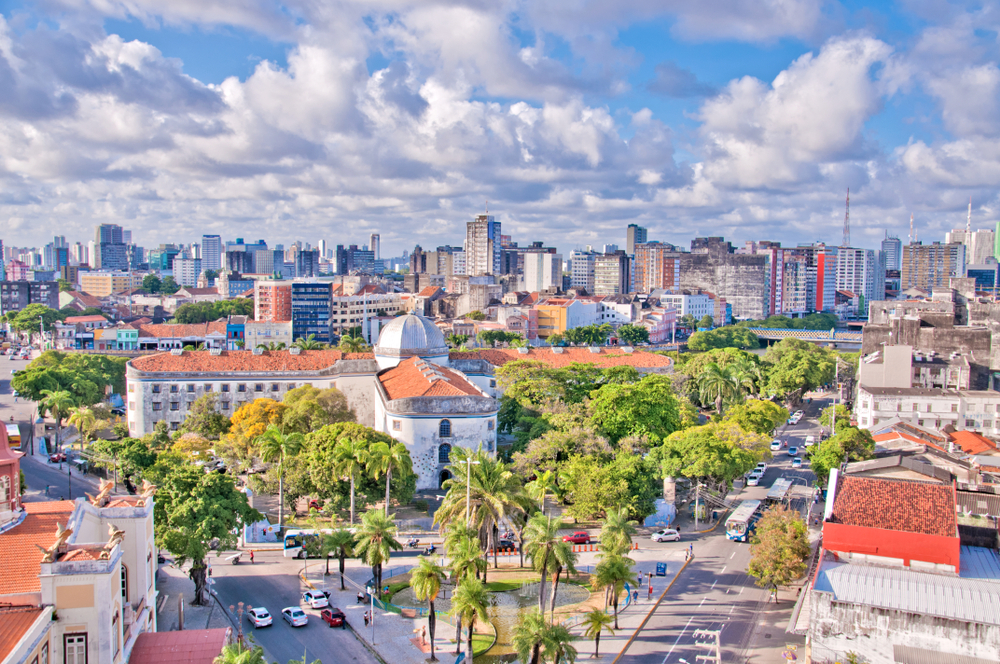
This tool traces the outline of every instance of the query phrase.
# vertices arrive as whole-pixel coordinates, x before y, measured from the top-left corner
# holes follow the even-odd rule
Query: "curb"
[[[675,574],[671,581],[661,594],[657,601],[649,611],[646,616],[640,624],[634,631],[632,635],[612,662],[612,664],[617,664],[631,645],[639,633],[645,626],[655,611],[660,605],[667,594],[681,574],[686,568],[693,558],[687,560],[684,564]]]

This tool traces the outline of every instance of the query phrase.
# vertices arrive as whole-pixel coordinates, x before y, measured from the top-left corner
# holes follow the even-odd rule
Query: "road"
[[[749,544],[726,540],[723,523],[713,532],[696,536],[693,543],[695,558],[679,576],[668,593],[619,660],[619,664],[650,664],[695,663],[697,655],[711,654],[707,650],[696,646],[695,631],[700,630],[721,630],[722,662],[746,662],[754,643],[755,632],[760,625],[759,612],[768,600],[769,591],[756,587],[753,578],[745,573],[750,557]],[[778,477],[797,477],[804,481],[796,483],[800,497],[792,502],[792,506],[806,512],[812,503],[804,495],[803,484],[810,486],[815,479],[807,465],[799,469],[791,468],[791,460],[785,448],[775,454],[759,487],[747,487],[740,495],[740,499],[764,499],[769,488]],[[816,399],[806,407],[806,417],[799,425],[783,427],[777,437],[801,448],[807,435],[820,436],[816,416],[830,401]],[[782,643],[784,635],[768,635],[776,645]]]

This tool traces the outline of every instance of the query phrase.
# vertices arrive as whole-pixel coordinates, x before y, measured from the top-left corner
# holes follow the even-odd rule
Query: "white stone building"
[[[1000,392],[992,391],[936,389],[932,388],[873,387],[860,385],[855,409],[859,428],[871,429],[894,418],[899,418],[917,425],[939,430],[948,425],[957,430],[974,430],[991,437],[1000,436]]]

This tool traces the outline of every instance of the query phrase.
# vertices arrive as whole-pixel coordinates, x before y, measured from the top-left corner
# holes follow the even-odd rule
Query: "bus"
[[[305,558],[307,555],[304,545],[309,542],[318,538],[319,532],[313,529],[290,529],[285,532],[283,543],[283,553],[284,557],[297,558]]]
[[[784,503],[789,497],[793,483],[791,479],[781,477],[774,482],[766,497],[767,503]]]
[[[12,449],[20,448],[21,444],[21,437],[19,424],[15,423],[6,423],[6,430],[9,447]]]
[[[726,535],[729,540],[744,542],[748,541],[762,512],[762,500],[744,500],[732,513],[726,522]]]

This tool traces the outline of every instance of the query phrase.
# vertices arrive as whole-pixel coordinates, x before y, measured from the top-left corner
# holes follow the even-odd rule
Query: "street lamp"
[[[466,458],[467,472],[467,478],[466,523],[468,528],[470,525],[470,512],[471,490],[471,465],[479,465],[481,461],[473,461],[471,455]]]

